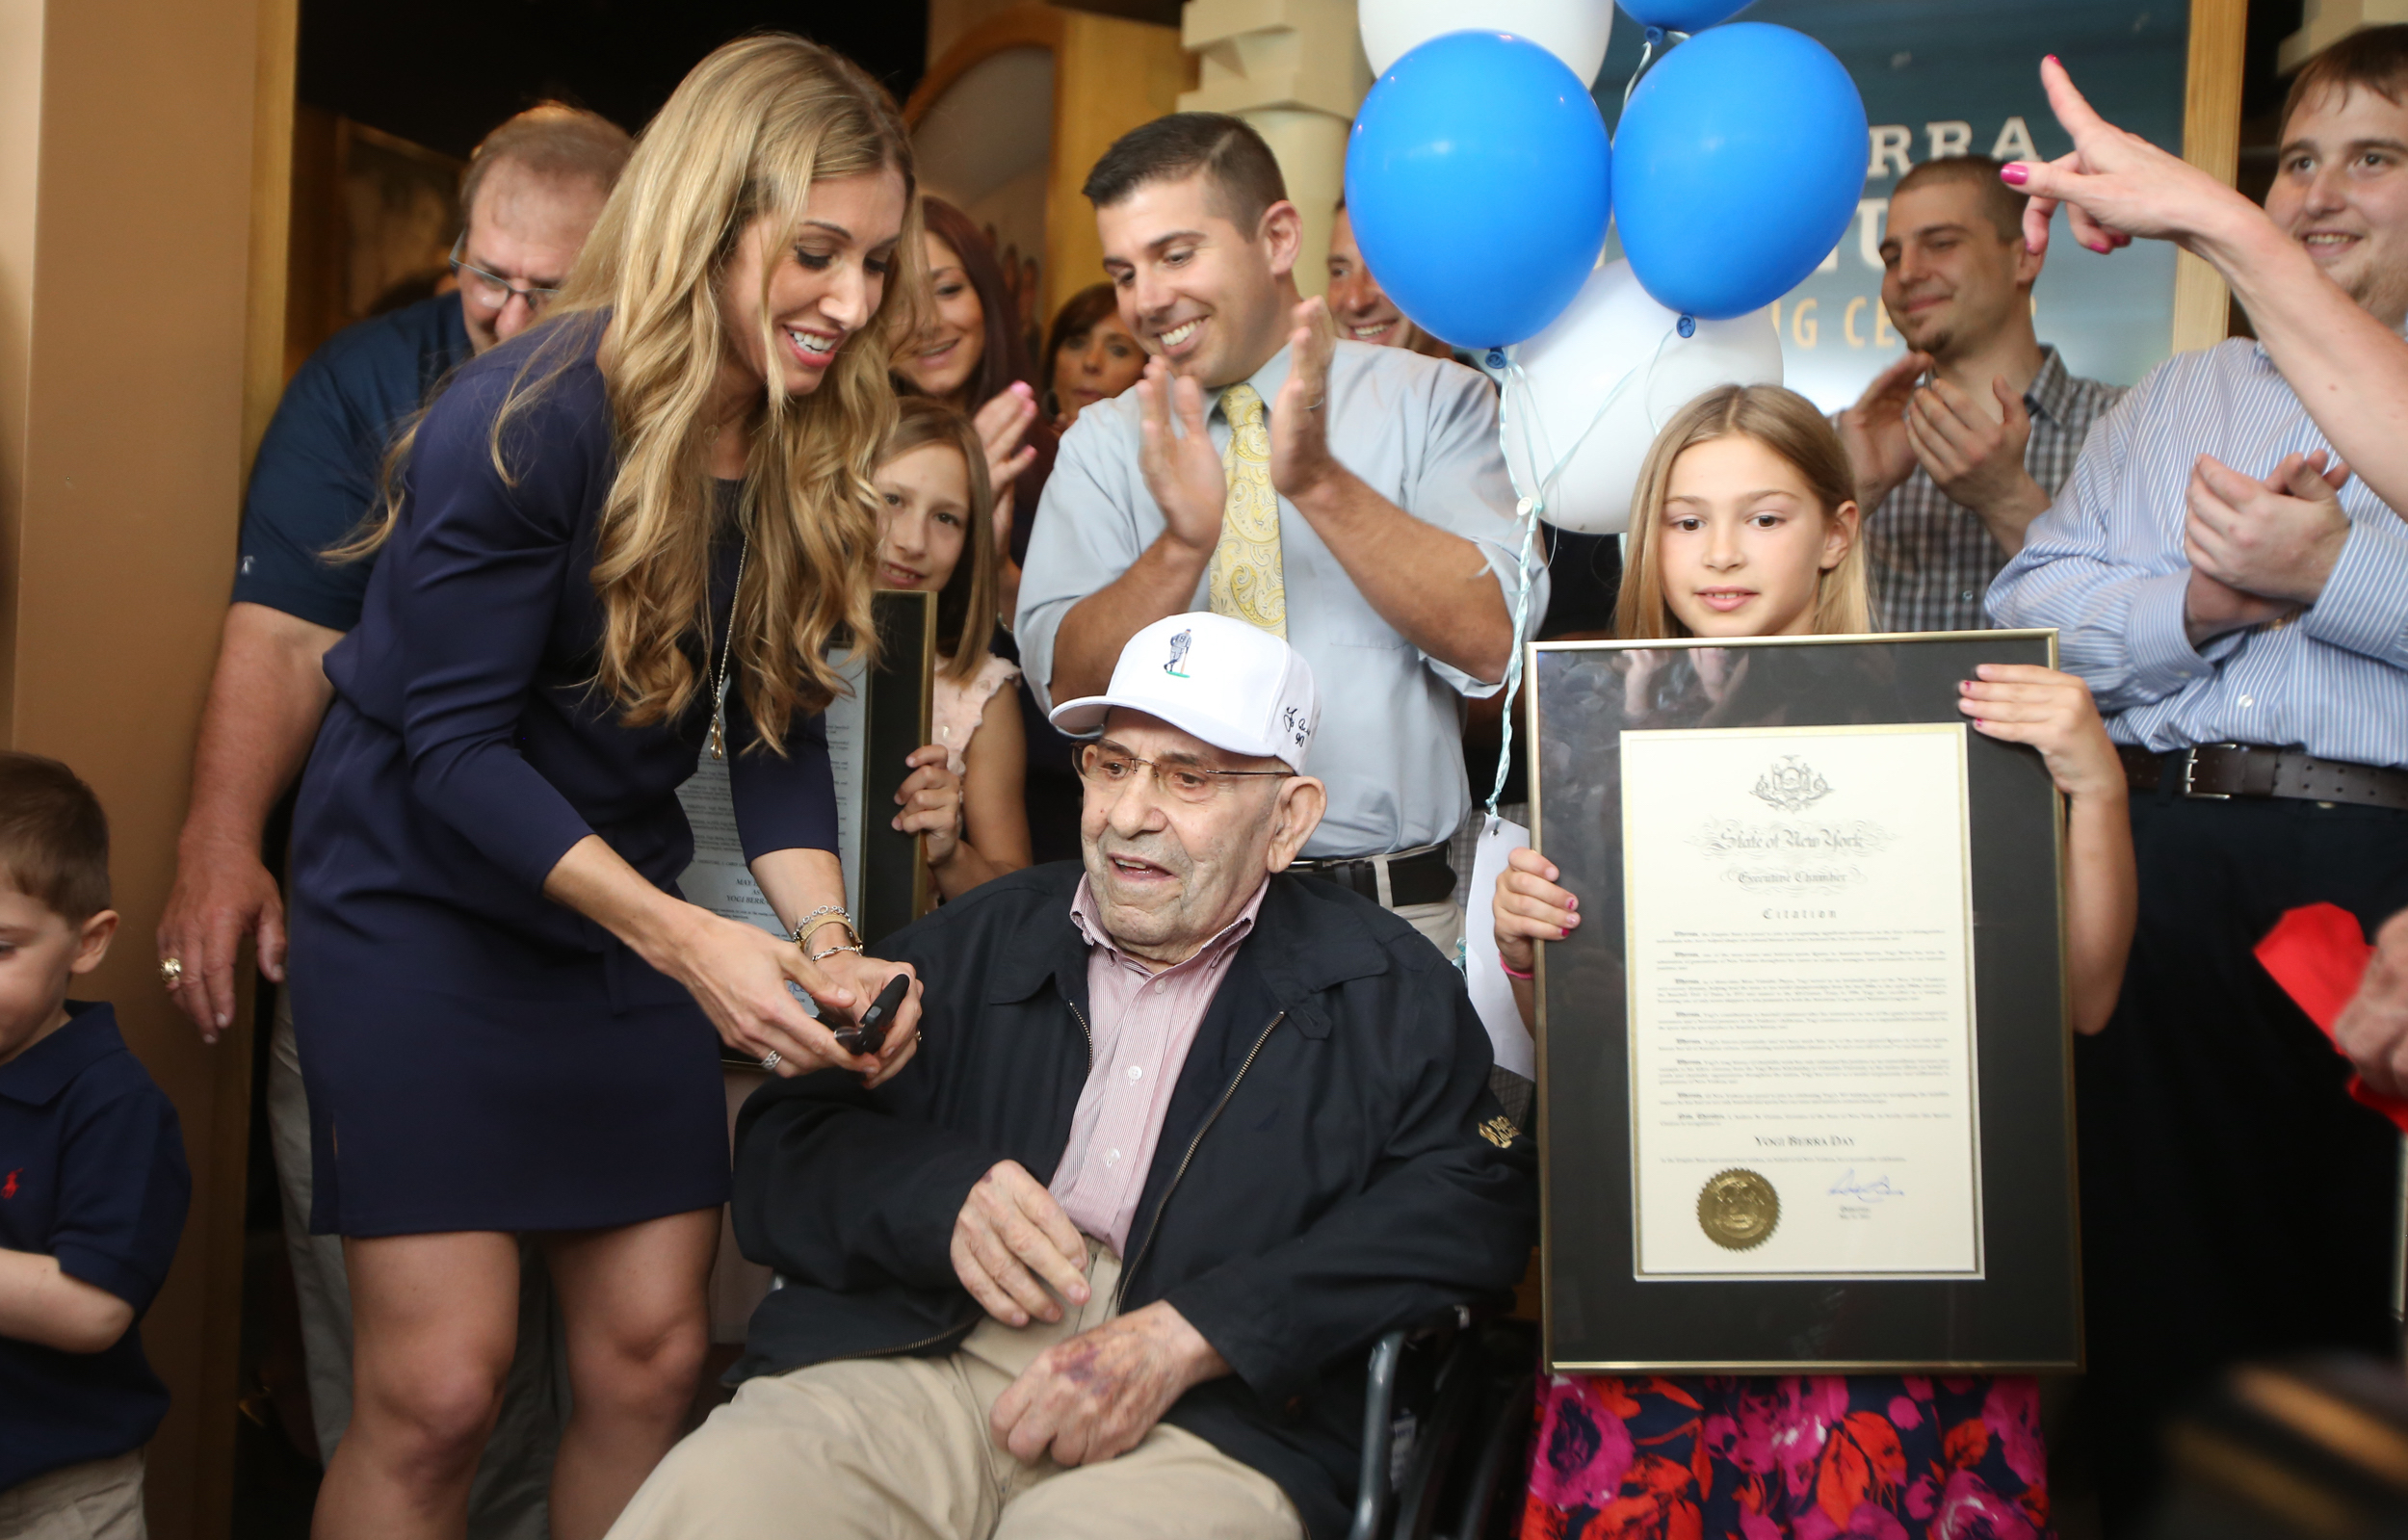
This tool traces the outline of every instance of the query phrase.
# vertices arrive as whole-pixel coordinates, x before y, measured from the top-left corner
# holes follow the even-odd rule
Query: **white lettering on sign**
[[[1928,145],[1928,158],[1934,160],[1960,157],[1970,153],[1973,134],[1972,124],[1962,120],[1927,122],[1925,128]]]
[[[1907,125],[1874,125],[1870,130],[1870,162],[1868,175],[1872,178],[1904,174],[1911,167],[1912,131]]]

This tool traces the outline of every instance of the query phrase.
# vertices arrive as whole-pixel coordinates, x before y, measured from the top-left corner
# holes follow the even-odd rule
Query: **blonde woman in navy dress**
[[[835,684],[823,652],[840,627],[866,636],[878,509],[869,476],[894,413],[884,344],[921,251],[907,140],[888,99],[855,65],[800,39],[769,35],[732,42],[697,65],[648,128],[548,324],[468,363],[405,445],[394,506],[360,544],[382,547],[360,625],[326,660],[336,695],[302,784],[296,827],[294,979],[320,1169],[313,1226],[347,1238],[355,1341],[356,1407],[319,1496],[319,1539],[461,1535],[469,1484],[512,1354],[518,1233],[544,1237],[565,1323],[574,1409],[559,1450],[549,1512],[558,1540],[598,1538],[680,1430],[707,1344],[705,1284],[727,1186],[727,1137],[718,1054],[722,1042],[786,1075],[830,1066],[880,1081],[912,1051],[917,987],[880,1058],[847,1055],[787,990],[856,1009],[899,968],[864,957],[845,919],[823,710]],[[673,887],[692,842],[674,792],[704,752],[724,752],[750,870],[801,946],[683,902]]]

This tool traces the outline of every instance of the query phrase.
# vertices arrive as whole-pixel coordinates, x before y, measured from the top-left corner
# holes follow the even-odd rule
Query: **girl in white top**
[[[895,799],[902,809],[891,826],[919,836],[941,899],[951,900],[996,876],[1031,864],[1030,837],[1023,796],[1026,746],[1014,691],[1019,669],[987,650],[997,610],[996,545],[990,535],[993,499],[984,449],[968,417],[930,398],[905,398],[873,480],[881,500],[877,586],[936,592],[938,643],[946,655],[934,678],[933,742],[912,752]]]

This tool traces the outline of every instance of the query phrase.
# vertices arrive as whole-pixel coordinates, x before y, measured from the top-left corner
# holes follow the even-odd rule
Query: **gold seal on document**
[[[1719,1172],[1706,1183],[1699,1195],[1697,1209],[1701,1228],[1714,1242],[1729,1250],[1748,1250],[1761,1244],[1772,1234],[1780,1218],[1780,1206],[1776,1191],[1767,1178],[1747,1169],[1734,1168]]]

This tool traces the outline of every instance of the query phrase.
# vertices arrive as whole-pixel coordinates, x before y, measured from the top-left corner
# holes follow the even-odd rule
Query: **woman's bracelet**
[[[859,942],[836,945],[818,953],[805,953],[807,960],[816,964],[839,953],[848,953],[863,954],[863,947]]]
[[[1534,972],[1525,972],[1515,969],[1499,957],[1501,970],[1510,978],[1521,981],[1530,982],[1534,981],[1535,976]]]
[[[789,939],[799,948],[804,947],[810,935],[830,923],[841,923],[857,938],[859,934],[858,927],[850,914],[842,905],[824,905],[805,914],[790,933]]]

